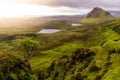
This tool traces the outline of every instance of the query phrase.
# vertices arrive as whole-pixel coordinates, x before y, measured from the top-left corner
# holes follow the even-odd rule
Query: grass
[[[72,33],[77,35],[79,33],[83,33],[80,35],[76,37],[80,37],[76,39],[77,38],[75,38],[77,42],[76,43],[78,44],[74,44],[72,40],[69,45],[66,41],[63,45],[56,47],[58,48],[51,49],[45,52],[50,53],[51,53],[55,55],[54,53],[56,53],[58,57],[59,56],[63,53],[69,55],[69,57],[71,57],[70,53],[71,53],[78,48],[85,47],[89,48],[96,53],[95,54],[95,55],[91,62],[87,63],[85,59],[81,64],[78,60],[77,62],[76,60],[75,65],[71,65],[69,69],[66,73],[66,79],[72,79],[74,76],[74,79],[78,79],[77,76],[77,74],[81,73],[82,76],[87,76],[84,80],[88,79],[93,80],[109,80],[107,79],[114,80],[119,80],[119,75],[114,75],[116,71],[116,74],[119,74],[119,55],[120,46],[119,48],[120,43],[119,42],[119,37],[120,39],[119,33],[118,33],[112,29],[115,27],[119,24],[115,19],[113,22],[107,23],[105,25],[102,23],[98,25],[95,27],[97,25],[93,25],[93,26],[94,27],[88,26],[91,28],[86,27],[82,28],[76,28],[68,32],[68,33],[72,32]],[[51,71],[57,72],[55,71],[61,71],[60,66],[58,67],[55,66],[59,66],[57,65],[53,66],[57,68],[56,69]],[[117,52],[110,53],[110,50],[114,50],[115,48],[115,51],[119,51]],[[89,65],[86,68],[85,65],[84,67],[85,63]],[[75,73],[71,74],[71,70],[75,71],[73,72]],[[54,78],[57,79],[60,77],[60,76],[56,77]],[[58,60],[57,62],[62,62]],[[111,75],[112,75],[112,77],[108,77]],[[78,71],[82,69],[82,71]],[[84,41],[84,42],[81,41],[85,40]],[[115,22],[114,24],[112,23]],[[87,37],[82,37],[85,36]],[[82,42],[82,46],[81,44]],[[55,58],[57,58],[56,56]],[[112,72],[113,70],[113,74]],[[87,32],[84,32],[85,31]],[[80,39],[81,38],[83,39]],[[78,42],[79,41],[81,42]],[[69,62],[68,63],[69,65]],[[56,70],[57,69],[59,70]]]
[[[41,70],[39,71],[41,71],[49,67],[50,67],[51,63],[52,65],[53,60],[57,59],[59,56],[65,55],[69,55],[70,56],[73,51],[78,48],[82,48],[84,46],[79,42],[74,42],[70,43],[66,43],[58,47],[45,51],[41,52],[43,54],[39,55],[38,55],[32,58],[31,63],[31,64],[33,71]]]
[[[68,29],[72,27],[71,24],[72,26],[72,22],[71,21],[63,20],[58,20],[54,21],[51,21],[44,24],[39,27],[42,29],[59,29],[64,30]]]
[[[98,18],[82,18],[80,21],[80,23],[86,24],[97,23],[101,20]]]
[[[109,18],[87,18],[85,17],[81,19],[80,20],[79,22],[83,24],[91,24],[89,25],[93,24],[97,24],[107,21],[114,20],[114,18],[109,17],[111,18],[107,17]]]
[[[37,52],[40,54],[36,54],[31,60],[31,66],[34,73],[39,73],[40,75],[41,70],[44,74],[44,70],[47,70],[53,63],[53,61],[55,61],[60,64],[58,66],[57,64],[54,65],[55,69],[51,70],[51,73],[47,73],[53,76],[51,77],[54,78],[53,74],[52,73],[56,74],[57,78],[56,76],[55,79],[61,79],[61,75],[60,72],[62,72],[62,66],[65,67],[65,78],[66,80],[69,79],[78,80],[78,78],[85,78],[81,80],[114,80],[119,80],[119,75],[120,67],[119,69],[120,63],[119,64],[120,57],[119,51],[120,49],[120,36],[118,28],[116,30],[116,27],[119,27],[120,23],[120,19],[113,20],[95,24],[94,24],[89,21],[96,21],[95,23],[99,21],[92,19],[86,20],[91,24],[80,26],[82,27],[69,28],[70,26],[63,21],[59,23],[59,21],[54,21],[47,24],[41,25],[43,26],[42,28],[49,28],[53,28],[52,26],[56,26],[54,28],[62,29],[65,29],[66,31],[50,34],[37,34],[35,31],[39,30],[42,27],[39,27],[35,28],[32,32],[32,28],[30,28],[32,34],[28,33],[20,34],[19,33],[15,34],[10,34],[0,35],[0,42],[1,40],[0,46],[1,52],[12,54],[16,55],[16,54],[20,53],[20,51],[16,49],[18,41],[26,37],[29,37],[40,42],[40,52]],[[72,55],[78,48],[82,48],[84,49],[83,51],[85,55],[90,51],[84,51],[89,49],[95,53],[96,54],[92,56],[86,55],[89,56],[90,57],[83,59],[83,62],[80,61],[75,59],[75,63],[74,61],[71,57]],[[64,56],[65,55],[66,55],[70,58],[69,59]],[[61,65],[61,64],[63,61],[64,65],[65,66]],[[83,55],[79,57],[81,58],[84,57]],[[48,79],[52,79],[50,77],[49,75]],[[56,25],[59,25],[57,28]],[[21,55],[17,55],[17,56],[21,56],[22,57]],[[80,53],[77,54],[83,53],[82,52],[82,51]],[[51,27],[48,26],[50,25]],[[58,73],[58,77],[57,75]]]

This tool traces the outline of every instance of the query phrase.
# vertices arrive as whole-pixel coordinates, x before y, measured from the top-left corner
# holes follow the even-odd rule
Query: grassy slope
[[[41,25],[40,28],[51,29],[63,29],[63,30],[67,29],[71,27],[71,23],[73,23],[71,21],[63,20],[57,20],[55,21],[51,21]]]
[[[33,70],[35,71],[39,71],[43,70],[47,68],[52,64],[53,60],[54,60],[58,57],[64,55],[71,55],[72,52],[77,48],[83,47],[83,45],[81,43],[77,42],[74,42],[70,43],[66,43],[58,47],[45,51],[43,51],[41,55],[37,55],[36,57],[33,57],[32,62],[31,60]]]
[[[54,52],[54,49],[48,50],[50,51],[44,51],[50,53],[49,56],[55,53],[55,58],[54,57],[50,60],[55,59],[57,60],[54,60],[58,63],[57,64],[52,63],[53,64],[54,64],[55,70],[53,67],[52,70],[48,74],[52,75],[47,78],[51,80],[54,79],[60,80],[63,77],[67,80],[75,80],[81,78],[83,79],[81,80],[87,80],[85,79],[94,80],[92,79],[97,80],[113,80],[114,77],[114,80],[119,80],[119,64],[119,60],[120,40],[119,42],[120,36],[118,30],[116,32],[116,28],[118,28],[120,23],[119,24],[119,19],[115,20],[113,20],[108,22],[105,24],[100,24],[94,25],[92,28],[90,25],[89,27],[91,27],[91,30],[89,29],[88,31],[88,27],[83,27],[82,31],[77,30],[79,29],[81,30],[80,28],[78,28],[74,30],[71,31],[75,33],[82,33],[82,35],[77,36],[76,41],[79,41],[80,44],[75,45],[75,42],[74,44],[72,43],[74,46],[79,46],[74,48],[71,47],[69,48],[70,44],[65,44],[62,48],[66,51],[60,51],[62,50],[58,47],[57,49],[58,53],[56,53],[56,47]],[[80,47],[88,48],[94,52],[95,53],[94,58],[93,57],[86,68],[85,66],[87,62],[86,59],[82,62],[76,61],[75,64],[71,64],[70,66],[71,60],[71,55],[70,55],[74,50],[76,48],[82,48]],[[61,60],[63,59],[62,58],[58,58],[56,59],[56,54],[62,55],[68,55],[70,60],[69,62],[69,59],[66,65],[65,63],[65,67],[67,67],[68,71],[65,71],[65,75],[66,76],[62,76],[61,70],[62,72],[62,67],[59,66],[62,66],[61,62],[65,62]],[[62,54],[63,52],[67,52],[67,54]],[[80,71],[82,67],[83,69],[84,70]],[[75,72],[71,73],[71,71],[72,70]],[[112,77],[108,77],[111,75],[112,75]],[[83,42],[81,41],[85,41],[85,43]],[[77,54],[81,54],[81,51],[80,53]],[[83,31],[86,30],[86,32]],[[64,47],[66,45],[65,49]],[[45,64],[43,63],[42,63],[43,65]],[[69,66],[69,67],[66,66],[70,65]],[[94,26],[96,26],[98,27],[95,27]],[[82,47],[81,45],[82,42]],[[67,49],[68,47],[69,49]],[[67,59],[66,57],[65,59]],[[51,60],[50,63],[51,64]],[[57,65],[58,64],[60,65]]]
[[[73,27],[71,25],[72,21],[62,20],[54,20],[56,21],[51,21],[41,24],[41,26],[38,22],[37,24],[32,22],[30,23],[31,22],[27,23],[29,22],[23,23],[18,23],[12,24],[8,25],[10,24],[6,25],[1,25],[0,23],[0,34],[27,34],[25,33],[29,34],[32,33],[36,33],[42,29],[44,28],[47,29],[58,29],[65,30]]]
[[[81,18],[79,22],[83,24],[91,24],[89,25],[94,24],[96,24],[101,23],[105,21],[109,21],[113,19],[113,20],[115,19],[110,17],[109,19],[109,17],[103,18],[88,18],[84,17],[82,18]]]
[[[76,65],[73,64],[69,65],[68,71],[66,71],[66,76],[63,76],[67,79],[65,80],[71,80],[69,79],[75,80],[73,79],[78,79],[77,77],[78,73],[82,74],[81,77],[87,76],[84,80],[88,79],[91,80],[100,78],[100,80],[113,80],[112,77],[115,80],[119,80],[119,69],[120,71],[119,65],[120,67],[119,60],[119,53],[120,45],[119,47],[120,41],[119,42],[120,37],[119,32],[120,23],[120,19],[115,19],[117,20],[113,20],[97,24],[98,25],[94,24],[86,26],[77,27],[71,28],[67,31],[60,32],[51,34],[27,34],[21,34],[7,35],[9,34],[4,35],[0,35],[0,39],[1,43],[0,42],[1,47],[0,47],[2,52],[6,53],[7,52],[11,53],[15,55],[19,53],[18,50],[15,49],[19,40],[25,37],[30,37],[36,40],[40,41],[41,45],[40,44],[42,52],[38,54],[32,58],[31,63],[33,71],[38,73],[38,74],[45,73],[44,70],[46,70],[52,65],[54,60],[56,60],[58,63],[63,61],[60,59],[59,61],[59,57],[65,55],[69,56],[70,62],[69,60],[68,64],[71,63],[71,54],[74,54],[74,50],[75,50],[78,48],[88,48],[93,51],[95,52],[94,58],[92,60],[88,66],[82,69],[84,70],[80,71],[79,70],[80,68],[85,66],[84,65],[88,62],[86,60],[81,63],[82,62],[76,61],[75,63]],[[52,80],[52,78],[59,80],[61,79],[61,73],[59,73],[59,76],[54,77],[54,76],[56,73],[56,71],[61,71],[61,67],[59,65],[55,64],[56,70],[53,69],[52,71],[54,72],[50,73],[52,72],[47,73],[50,74],[52,76],[47,76],[47,78]],[[109,62],[109,65],[107,65],[107,72],[106,69],[106,64],[108,64]],[[71,73],[71,71],[74,71],[74,73]],[[64,24],[59,23],[62,25],[60,26],[64,25]],[[67,29],[63,27],[62,29]],[[112,75],[110,78],[109,75]],[[54,73],[53,75],[51,74]],[[13,52],[14,50],[14,54]]]

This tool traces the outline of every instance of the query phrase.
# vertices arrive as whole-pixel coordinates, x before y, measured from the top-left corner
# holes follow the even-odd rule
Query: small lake
[[[55,29],[42,29],[42,30],[37,33],[41,33],[48,34],[51,33],[55,33],[63,30]]]
[[[81,26],[83,25],[78,23],[73,23],[72,26],[78,27],[76,26]]]

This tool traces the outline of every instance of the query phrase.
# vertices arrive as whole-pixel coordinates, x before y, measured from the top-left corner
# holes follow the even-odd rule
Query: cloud
[[[101,7],[109,9],[120,9],[120,5],[118,4],[120,4],[120,0],[58,0],[60,1],[56,0],[50,0],[54,2],[50,2],[53,3],[49,5],[54,6],[66,6],[70,7],[83,8],[88,8],[86,9],[90,8],[88,9],[95,7]]]
[[[42,15],[74,15],[85,14],[89,12],[89,11],[95,7],[100,7],[105,9],[106,10],[119,10],[120,12],[120,0],[0,0],[0,12],[1,10],[0,16],[4,17],[9,16],[7,17],[12,16],[32,16],[30,15],[34,16],[35,14],[35,16]],[[7,3],[9,4],[6,4]]]
[[[120,5],[120,0],[0,0],[0,2],[12,2],[26,4],[42,5],[56,7],[61,7],[62,6],[75,8],[90,9],[94,7],[102,7],[108,9],[110,9],[115,10],[113,9],[118,10],[120,10],[120,6],[119,3]]]

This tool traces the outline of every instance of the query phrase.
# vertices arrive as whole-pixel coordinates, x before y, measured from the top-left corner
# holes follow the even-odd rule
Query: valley
[[[1,31],[0,38],[0,62],[2,62],[0,68],[1,72],[0,75],[0,79],[3,80],[119,80],[120,78],[119,74],[120,72],[120,39],[120,19],[118,18],[114,18],[109,12],[109,14],[104,10],[99,8],[95,8],[89,13],[89,17],[83,16],[85,17],[79,18],[78,16],[75,20],[69,19],[61,19],[57,17],[55,20],[50,19],[50,21],[46,21],[46,19],[44,23],[39,23],[39,19],[32,22],[24,22],[26,26],[22,27],[24,24],[20,23],[20,27],[15,28],[7,27],[3,27],[5,28],[0,27],[0,33]],[[31,57],[30,61],[30,65],[27,64],[23,55],[24,52],[21,51],[19,47],[19,43],[20,41],[26,39],[24,38],[28,38],[34,41],[35,41],[39,42],[39,46],[35,54]],[[50,28],[53,32],[46,32],[46,30],[49,30]],[[55,31],[55,34],[53,30],[58,30],[58,32]],[[6,73],[7,71],[7,75],[6,77]],[[37,32],[42,31],[39,33]],[[45,20],[40,20],[43,21]]]

